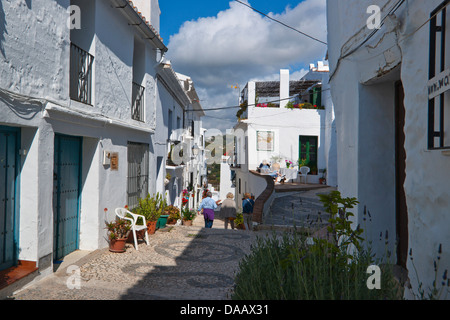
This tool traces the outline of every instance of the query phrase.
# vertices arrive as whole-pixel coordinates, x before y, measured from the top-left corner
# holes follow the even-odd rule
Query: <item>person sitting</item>
[[[265,174],[267,174],[268,173],[270,169],[270,165],[268,164],[266,160],[263,160],[259,167],[260,171],[260,173]]]

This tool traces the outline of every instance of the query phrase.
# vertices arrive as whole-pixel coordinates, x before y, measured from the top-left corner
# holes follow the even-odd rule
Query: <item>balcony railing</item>
[[[132,119],[139,121],[144,121],[144,94],[145,88],[137,83],[133,82],[132,85],[132,102],[131,115]]]
[[[70,55],[70,99],[78,101],[87,104],[92,105],[92,68],[94,57],[90,54],[84,50],[72,43],[71,42]]]

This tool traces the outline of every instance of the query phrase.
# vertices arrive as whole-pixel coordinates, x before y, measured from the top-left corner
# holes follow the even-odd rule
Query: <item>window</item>
[[[446,29],[447,11],[446,7],[450,0],[446,0],[431,13],[430,26],[429,71],[428,94],[428,149],[450,149],[450,142],[449,132],[445,129],[450,127],[450,111],[445,106],[445,100],[450,98],[450,68],[446,67],[445,61],[450,57],[446,57],[446,42],[448,42]]]
[[[138,84],[134,82],[132,84],[132,102],[131,115],[132,119],[143,122],[144,120],[144,94],[145,88]]]
[[[149,181],[149,145],[141,143],[128,142],[127,157],[128,166],[127,191],[127,203],[130,209],[136,208],[139,198],[144,198],[148,195]]]
[[[168,110],[168,137],[169,141],[171,137],[173,122],[172,124],[173,120],[173,115],[172,110]]]
[[[70,98],[85,104],[91,105],[92,99],[92,68],[94,57],[84,50],[72,43],[71,42],[70,53]]]
[[[310,167],[311,174],[317,174],[317,160],[318,140],[318,136],[299,136],[299,166],[306,166]]]
[[[322,106],[321,98],[322,92],[322,90],[320,86],[319,87],[315,87],[313,88],[309,91],[310,95],[310,103],[313,105]]]
[[[274,132],[272,131],[257,131],[257,151],[274,151]]]

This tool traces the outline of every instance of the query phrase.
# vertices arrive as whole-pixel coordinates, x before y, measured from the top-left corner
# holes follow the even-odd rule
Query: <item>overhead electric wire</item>
[[[333,78],[339,67],[342,60],[346,58],[351,55],[359,49],[377,33],[384,24],[384,23],[388,16],[389,16],[397,11],[401,5],[406,1],[404,0],[399,0],[393,7],[387,15],[381,20],[380,25],[379,27],[374,29],[360,44],[353,49],[346,53],[345,54],[341,53],[341,56],[337,59],[337,63],[335,68],[331,74],[330,73],[329,82]]]
[[[301,34],[309,38],[325,45],[327,45],[327,43],[321,40],[303,32],[288,25],[276,19],[271,17],[264,13],[260,11],[245,3],[238,0],[233,0],[245,6],[262,15],[284,26]]]
[[[224,107],[218,107],[214,108],[202,109],[202,111],[210,111],[221,110],[232,109],[241,108],[241,106],[228,106]],[[297,97],[301,94],[296,94],[296,95],[286,98],[274,100],[263,102],[265,104],[279,102],[286,100],[289,100]],[[256,106],[262,103],[256,103],[254,104],[248,104],[247,107]],[[331,88],[326,88],[328,89],[323,89],[321,90],[322,92],[331,90]],[[191,110],[187,110],[187,111],[191,111]],[[196,111],[194,110],[192,110],[192,111]]]

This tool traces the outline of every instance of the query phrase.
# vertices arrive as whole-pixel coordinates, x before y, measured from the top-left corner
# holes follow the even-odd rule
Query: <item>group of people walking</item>
[[[205,228],[212,228],[214,217],[214,212],[220,205],[220,215],[224,220],[225,225],[225,229],[228,229],[228,225],[230,224],[232,229],[235,229],[235,225],[234,221],[237,216],[237,206],[234,197],[233,193],[229,192],[226,197],[224,201],[218,200],[216,201],[212,199],[212,193],[208,192],[206,196],[202,201],[198,209],[198,214],[202,213],[204,217],[205,223]],[[253,196],[249,193],[245,193],[242,202],[243,216],[244,220],[244,224],[247,230],[252,230],[252,221],[253,207],[255,202]]]

